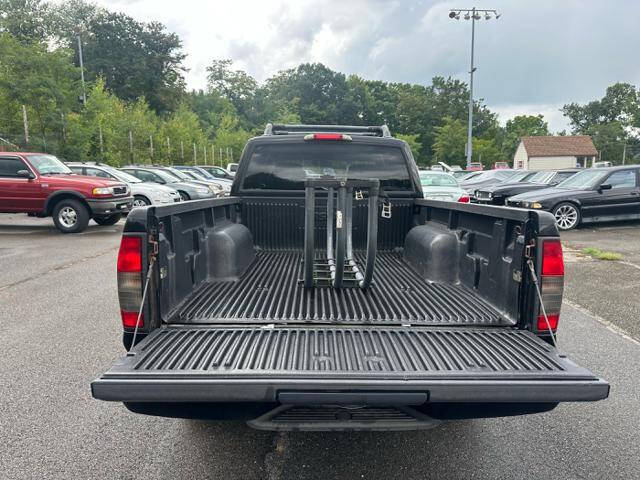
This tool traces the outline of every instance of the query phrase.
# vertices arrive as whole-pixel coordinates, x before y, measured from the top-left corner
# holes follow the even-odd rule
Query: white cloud
[[[499,116],[500,123],[504,125],[506,121],[518,115],[535,115],[542,114],[549,125],[549,129],[553,134],[565,129],[570,133],[570,128],[566,119],[560,111],[562,104],[515,104],[513,105],[503,105],[492,108]]]
[[[302,62],[321,62],[333,69],[374,79],[428,84],[434,75],[450,76],[468,81],[470,26],[469,21],[448,19],[448,10],[461,5],[453,0],[311,0],[229,1],[182,0],[96,0],[101,6],[124,12],[142,21],[159,20],[182,38],[186,54],[187,82],[190,88],[204,88],[207,65],[215,58],[232,58],[237,66],[262,81],[282,69],[294,67]],[[498,8],[503,15],[499,20],[479,21],[476,26],[476,57],[475,98],[484,98],[488,105],[506,119],[512,112],[543,113],[554,131],[566,127],[558,108],[564,103],[588,101],[602,96],[607,86],[618,81],[640,84],[640,63],[635,61],[640,35],[636,20],[640,15],[640,1],[620,0],[614,3],[579,0],[536,0],[477,0],[478,8]]]

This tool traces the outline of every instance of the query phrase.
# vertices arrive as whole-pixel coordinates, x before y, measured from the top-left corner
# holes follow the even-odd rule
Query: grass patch
[[[591,247],[586,248],[582,249],[582,253],[584,254],[600,260],[615,261],[621,260],[623,257],[621,254],[613,252],[607,251],[603,251],[599,249]]]

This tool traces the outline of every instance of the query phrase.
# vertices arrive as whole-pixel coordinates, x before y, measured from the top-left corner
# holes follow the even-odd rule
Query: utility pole
[[[193,158],[194,166],[197,162],[197,157],[196,144],[197,143],[193,142]]]
[[[474,64],[475,25],[475,21],[482,18],[481,12],[484,16],[485,20],[489,20],[492,18],[498,19],[501,15],[495,10],[487,10],[474,8],[470,9],[452,9],[449,13],[449,18],[459,20],[462,12],[465,12],[464,19],[471,20],[471,47],[469,93],[468,120],[468,126],[466,152],[467,169],[469,169],[472,159],[472,149],[473,107],[473,78],[476,68]]]
[[[133,145],[133,139],[132,132],[133,131],[129,130],[129,146],[130,160],[130,164],[134,164]]]
[[[150,144],[150,152],[151,162],[153,163],[154,152],[153,149],[153,140],[152,135],[149,136]]]
[[[223,163],[223,160],[222,149],[223,148],[219,147],[219,156],[221,163],[221,167],[222,165],[224,169]]]
[[[82,96],[83,106],[87,107],[86,106],[86,98],[85,83],[84,74],[83,59],[82,46],[81,37],[78,33],[77,38],[79,57],[79,61],[81,78],[82,92]]]
[[[101,158],[101,159],[104,163],[104,155],[103,136],[101,126],[100,124],[99,127],[99,143]]]
[[[167,135],[166,139],[167,143],[167,150],[169,163],[171,163],[171,150],[170,139]]]
[[[203,147],[204,157],[204,164],[207,165],[207,148],[206,143]]]
[[[212,161],[213,166],[215,166],[215,145],[211,145]]]
[[[25,144],[29,145],[29,136],[28,121],[26,107],[24,104],[22,106],[23,120],[25,143]]]
[[[622,165],[625,165],[626,157],[626,151],[627,145],[625,141],[623,148]]]
[[[181,162],[184,166],[184,144],[182,140],[181,139],[180,145],[181,143]]]

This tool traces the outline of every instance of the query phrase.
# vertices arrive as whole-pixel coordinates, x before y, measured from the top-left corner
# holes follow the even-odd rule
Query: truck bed
[[[376,261],[373,287],[365,290],[358,288],[317,288],[305,290],[300,280],[303,275],[303,251],[258,251],[254,261],[237,281],[205,281],[172,314],[172,323],[208,324],[239,323],[311,323],[451,325],[505,326],[513,324],[471,289],[459,284],[425,282],[403,259],[401,251],[379,252]],[[362,266],[365,260],[362,253],[356,253],[356,259]]]

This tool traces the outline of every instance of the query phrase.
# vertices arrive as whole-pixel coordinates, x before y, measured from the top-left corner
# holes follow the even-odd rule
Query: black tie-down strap
[[[305,229],[304,262],[304,284],[307,289],[315,286],[320,278],[315,271],[315,252],[314,248],[315,230],[315,207],[316,189],[327,190],[327,236],[326,257],[329,276],[321,279],[328,281],[334,288],[342,288],[345,284],[345,266],[349,267],[349,273],[360,288],[368,288],[372,282],[377,246],[378,220],[377,216],[380,185],[378,180],[308,179],[305,185]],[[363,197],[362,190],[368,191],[368,217],[366,261],[364,272],[358,266],[353,255],[352,236],[354,191],[359,200]],[[334,212],[334,195],[337,190],[337,207]],[[335,251],[334,255],[334,226],[336,234]]]

